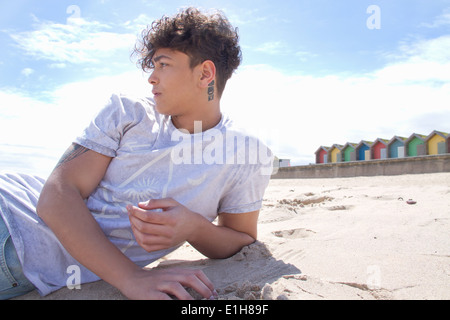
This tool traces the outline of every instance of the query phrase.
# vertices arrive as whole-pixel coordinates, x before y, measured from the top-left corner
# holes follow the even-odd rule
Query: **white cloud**
[[[279,41],[276,41],[272,42],[266,42],[260,45],[260,46],[254,49],[257,51],[264,52],[264,53],[273,55],[286,54],[286,52],[287,46],[281,42]]]
[[[314,153],[320,145],[342,144],[363,140],[374,140],[380,137],[389,139],[396,135],[408,136],[415,132],[427,134],[434,130],[450,131],[450,112],[448,103],[450,99],[450,60],[444,53],[450,51],[449,37],[441,37],[402,45],[390,63],[383,68],[366,75],[324,76],[288,75],[268,65],[254,65],[241,68],[228,83],[222,102],[222,109],[246,128],[269,142],[278,156],[291,159],[294,164],[314,163]],[[84,81],[64,85],[51,92],[52,103],[44,103],[17,92],[0,92],[0,99],[3,103],[0,109],[0,143],[57,146],[62,151],[90,120],[106,98],[114,91],[131,92],[138,94],[150,94],[151,88],[138,70],[111,77],[99,77]],[[16,106],[12,109],[3,106]]]
[[[144,76],[138,72],[128,72],[115,76],[99,77],[84,81],[69,83],[59,87],[49,94],[49,102],[43,102],[18,91],[0,91],[0,99],[2,103],[0,110],[0,118],[2,122],[0,126],[0,143],[23,145],[29,145],[47,147],[51,146],[61,148],[66,148],[88,123],[99,109],[113,93],[127,93],[137,95],[151,95],[151,89]]]
[[[401,44],[397,52],[389,56],[392,62],[382,69],[376,72],[376,77],[392,84],[409,82],[414,83],[439,84],[450,82],[450,50],[450,36],[447,35],[436,38],[427,40],[420,40]]]
[[[23,70],[22,68],[21,74],[25,76],[25,77],[29,77],[30,75],[34,73],[34,70],[30,68],[24,68]]]
[[[304,51],[295,51],[295,48],[291,47],[285,43],[281,41],[268,41],[270,42],[265,42],[260,45],[256,47],[247,47],[247,49],[270,55],[283,56],[293,56],[297,58],[300,62],[305,62],[309,59],[318,56],[315,54],[310,52]]]
[[[296,51],[294,55],[302,62],[306,62],[309,58],[316,57],[318,55],[310,52],[302,51]]]
[[[450,8],[446,8],[441,15],[437,16],[432,23],[422,23],[421,26],[428,28],[437,28],[450,25]]]
[[[56,113],[58,109],[51,105],[26,96],[20,92],[4,90],[0,92],[0,99],[2,102],[0,109],[0,118],[3,122],[0,126],[0,143],[27,145],[41,145],[46,142],[40,141],[43,137],[41,134],[46,130],[47,126],[43,123],[45,116]]]
[[[3,159],[3,164],[7,163],[9,168],[0,168],[0,170],[27,172],[44,176],[49,174],[58,160],[76,136],[78,136],[113,93],[125,93],[140,96],[151,96],[151,89],[144,75],[136,71],[108,77],[99,77],[85,81],[75,82],[63,85],[48,94],[50,102],[43,102],[20,91],[13,91],[4,89],[0,90],[0,137],[0,154],[7,153],[11,160]]]
[[[44,59],[60,63],[99,63],[103,62],[104,58],[113,56],[116,51],[124,49],[129,50],[133,47],[136,40],[136,35],[128,33],[116,33],[110,31],[111,26],[95,21],[87,21],[82,18],[70,19],[69,23],[63,24],[46,21],[41,21],[35,18],[35,29],[31,31],[27,31],[15,33],[10,33],[10,36],[25,53],[37,59]]]
[[[147,26],[151,25],[154,20],[157,20],[154,18],[152,18],[146,15],[141,13],[137,18],[128,21],[123,24],[124,27],[132,31],[132,32],[136,32],[147,28]]]
[[[233,10],[223,9],[223,11],[226,15],[230,22],[233,26],[243,26],[251,24],[257,24],[267,20],[268,18],[262,15],[260,11],[257,7],[252,9],[246,10],[239,10],[238,14],[237,11]]]
[[[450,45],[450,35],[444,35],[439,37],[431,39],[425,39],[406,42],[407,41],[402,42],[397,53],[392,55],[392,58],[396,59],[394,58],[405,60],[412,62],[425,61],[432,61],[442,63],[446,63],[450,62],[450,57],[449,53]]]
[[[49,68],[56,69],[63,69],[67,67],[67,64],[65,63],[53,63],[49,65]]]
[[[450,113],[449,104],[450,98],[450,60],[443,52],[450,52],[449,37],[442,37],[408,45],[412,50],[402,52],[404,59],[399,59],[381,69],[366,75],[340,76],[324,76],[287,75],[267,65],[249,66],[241,69],[230,81],[224,94],[223,108],[250,130],[256,133],[270,135],[273,150],[282,157],[294,159],[294,163],[305,163],[314,162],[314,152],[322,145],[342,144],[380,138],[390,139],[395,135],[408,136],[415,132],[427,134],[434,130],[450,131]],[[430,119],[438,114],[433,123]],[[427,121],[420,121],[425,117]]]

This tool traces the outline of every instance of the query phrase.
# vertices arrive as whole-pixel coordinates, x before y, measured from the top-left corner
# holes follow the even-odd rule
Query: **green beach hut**
[[[405,142],[407,152],[407,156],[411,157],[418,156],[422,156],[427,154],[426,147],[426,140],[427,136],[421,134],[413,133]]]
[[[357,143],[355,143],[347,142],[344,146],[341,152],[342,154],[342,159],[344,162],[355,161],[356,161],[356,151]]]

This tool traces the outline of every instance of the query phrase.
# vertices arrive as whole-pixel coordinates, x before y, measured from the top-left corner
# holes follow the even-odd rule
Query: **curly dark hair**
[[[190,58],[190,67],[193,68],[206,60],[210,60],[215,64],[217,77],[216,82],[219,97],[222,95],[227,81],[240,64],[242,59],[242,55],[239,43],[238,29],[233,28],[225,16],[218,12],[210,14],[203,13],[199,10],[195,8],[188,8],[173,17],[164,16],[159,20],[154,21],[149,27],[142,32],[142,40],[137,44],[134,53],[140,56],[138,63],[145,72],[150,72],[153,68],[152,60],[156,51],[162,48],[176,50],[187,54]]]

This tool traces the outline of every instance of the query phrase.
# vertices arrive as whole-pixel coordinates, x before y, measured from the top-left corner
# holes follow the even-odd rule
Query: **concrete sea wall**
[[[308,178],[332,178],[345,177],[368,176],[393,175],[429,173],[446,172],[450,172],[450,154],[445,154],[441,155],[432,155],[413,157],[377,160],[356,161],[322,164],[315,164],[303,166],[295,166],[283,168],[279,168],[276,174],[272,175],[272,179],[285,179]]]

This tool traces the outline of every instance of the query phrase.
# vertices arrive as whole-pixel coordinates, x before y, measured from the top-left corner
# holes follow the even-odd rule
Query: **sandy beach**
[[[171,266],[201,268],[216,286],[220,299],[280,299],[284,300],[337,299],[450,299],[450,173],[323,179],[271,180],[265,195],[259,221],[259,240],[231,258],[223,260],[211,260],[204,257],[187,244],[168,256],[154,263],[148,267],[164,268]],[[70,290],[65,288],[42,298],[35,291],[19,299],[124,299],[120,292],[103,281],[93,283],[82,285],[80,289]]]

